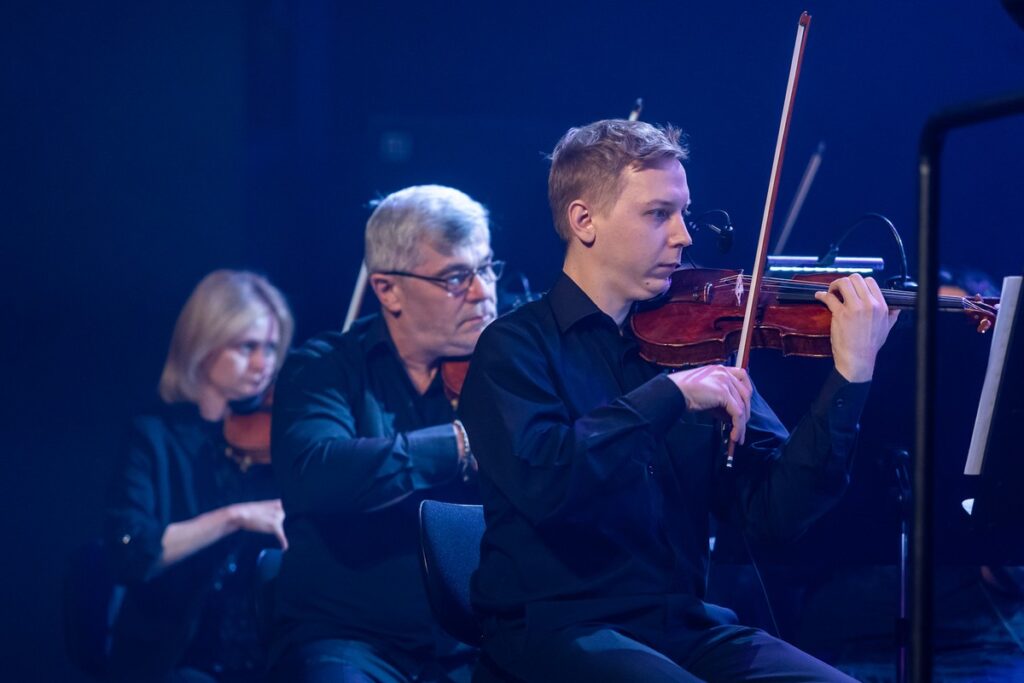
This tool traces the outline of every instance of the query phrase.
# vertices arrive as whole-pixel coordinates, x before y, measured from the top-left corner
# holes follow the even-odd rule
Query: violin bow
[[[735,367],[747,369],[756,313],[765,268],[767,251],[781,173],[784,154],[789,132],[793,108],[811,16],[804,10],[799,19],[775,150],[771,174],[767,193],[754,265],[749,286],[740,342],[736,356]],[[729,440],[726,467],[733,467],[735,442]]]
[[[361,263],[361,265],[354,289],[343,326],[342,331],[347,332],[358,316],[364,296],[368,280],[368,272],[366,264],[364,259]]]
[[[784,222],[782,231],[772,254],[779,255],[783,253],[794,225],[801,211],[807,195],[820,167],[825,149],[825,141],[819,141],[816,151],[811,155],[799,185]]]
[[[635,101],[635,103],[628,116],[628,121],[633,122],[638,121],[642,112],[643,108],[643,99],[639,97]]]

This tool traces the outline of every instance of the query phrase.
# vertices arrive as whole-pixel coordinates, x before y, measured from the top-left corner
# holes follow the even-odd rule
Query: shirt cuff
[[[853,450],[859,430],[859,422],[872,382],[851,383],[833,368],[811,410],[815,420],[827,425],[833,452],[845,461]]]
[[[459,472],[458,446],[454,428],[449,422],[437,426],[406,432],[405,435],[409,460],[415,477],[428,486],[436,486],[454,479]]]
[[[856,428],[870,389],[871,382],[852,383],[845,379],[834,367],[825,382],[812,408],[812,413],[816,416],[827,417],[832,428]]]
[[[662,374],[653,378],[627,394],[623,398],[624,403],[647,421],[655,432],[659,434],[667,432],[674,422],[680,418],[685,409],[685,399],[682,393],[672,380],[666,375]]]

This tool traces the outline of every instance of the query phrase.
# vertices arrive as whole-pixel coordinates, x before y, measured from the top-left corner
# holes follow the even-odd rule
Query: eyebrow
[[[437,277],[443,277],[458,272],[472,270],[493,260],[495,254],[490,250],[478,266],[472,266],[467,263],[454,263],[449,265],[439,272],[437,273]]]
[[[674,207],[678,206],[678,203],[674,201],[662,199],[655,199],[647,202],[642,205],[644,208],[663,207]],[[692,203],[689,200],[683,208],[684,211],[689,209]]]

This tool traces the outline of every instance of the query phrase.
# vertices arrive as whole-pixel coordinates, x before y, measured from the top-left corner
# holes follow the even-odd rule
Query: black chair
[[[65,647],[70,659],[79,670],[95,678],[102,678],[106,672],[112,640],[112,631],[125,591],[124,587],[115,582],[110,572],[104,545],[99,539],[94,539],[74,551],[66,564],[63,585],[63,618]]]
[[[481,628],[470,602],[470,578],[480,562],[480,543],[485,527],[482,506],[464,505],[425,500],[420,505],[420,528],[424,578],[428,598],[432,611],[442,628],[453,637],[470,646],[479,647],[481,640]]]
[[[263,644],[269,643],[271,637],[274,615],[274,593],[283,555],[283,550],[275,548],[267,548],[260,551],[257,560],[255,608],[258,637]]]

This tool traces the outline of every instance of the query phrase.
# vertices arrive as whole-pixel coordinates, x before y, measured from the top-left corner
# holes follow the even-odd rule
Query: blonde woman
[[[251,398],[267,390],[282,363],[293,332],[292,316],[282,294],[264,278],[250,272],[218,270],[205,277],[194,290],[177,319],[159,386],[160,408],[134,421],[124,460],[114,478],[105,523],[105,538],[115,575],[128,589],[114,628],[110,667],[113,680],[150,681],[220,681],[253,680],[263,668],[251,613],[252,577],[257,551],[266,546],[288,547],[283,528],[284,515],[269,466],[243,463],[231,458],[221,430],[233,402]]]

